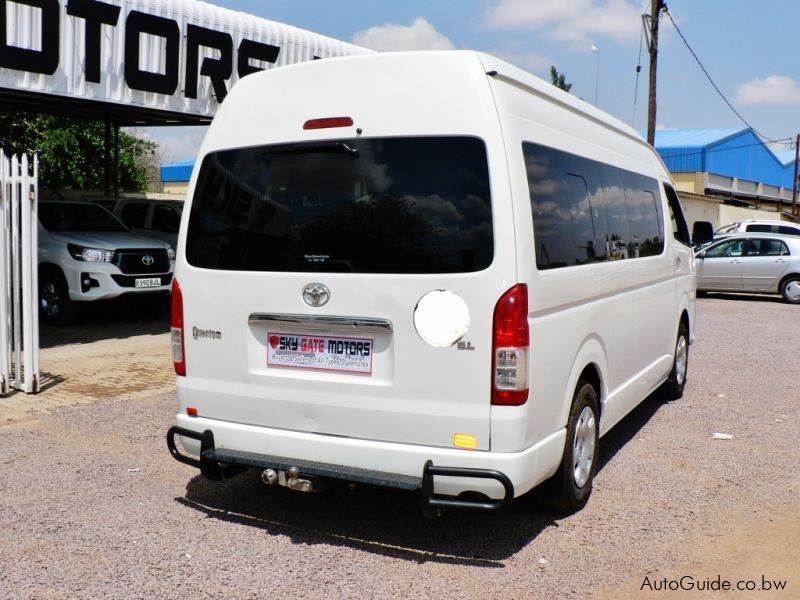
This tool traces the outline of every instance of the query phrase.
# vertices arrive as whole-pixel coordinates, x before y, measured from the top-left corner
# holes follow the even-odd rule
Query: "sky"
[[[548,81],[550,66],[555,66],[573,86],[570,92],[645,132],[647,119],[648,58],[646,44],[640,49],[642,29],[641,15],[651,9],[649,0],[338,0],[214,0],[214,4],[291,25],[379,51],[423,49],[469,49],[483,51],[505,59]],[[800,132],[800,69],[794,24],[800,23],[800,3],[796,0],[668,0],[668,11],[713,80],[739,114],[766,139],[790,141]],[[666,15],[662,16],[659,39],[657,128],[662,129],[735,128],[746,126],[713,88]],[[194,158],[206,128],[153,128],[145,133],[161,143],[164,162]],[[772,144],[778,152],[792,148],[787,144]],[[636,67],[640,60],[642,67],[637,86]]]

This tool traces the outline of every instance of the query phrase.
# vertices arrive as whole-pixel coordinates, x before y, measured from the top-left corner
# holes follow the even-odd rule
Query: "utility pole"
[[[793,179],[792,202],[792,216],[798,216],[797,207],[797,197],[798,175],[798,158],[800,158],[800,134],[798,134],[796,138],[795,147],[795,152],[794,175]]]
[[[656,97],[657,65],[658,41],[659,18],[661,11],[665,8],[663,0],[651,0],[651,10],[649,22],[649,36],[648,45],[650,61],[649,72],[649,91],[648,114],[648,123],[647,140],[650,145],[654,145],[655,138],[656,116],[656,110],[657,106]]]

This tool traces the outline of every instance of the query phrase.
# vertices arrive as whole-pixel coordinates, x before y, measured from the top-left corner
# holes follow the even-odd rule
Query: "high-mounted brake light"
[[[173,279],[172,288],[171,334],[171,343],[173,360],[175,373],[180,376],[186,376],[186,368],[184,346],[184,338],[183,329],[184,325],[183,308],[183,301],[181,289],[177,279]]]
[[[349,127],[354,124],[352,118],[348,117],[332,117],[328,118],[311,119],[305,122],[303,126],[303,130],[310,130],[345,127]]]
[[[520,284],[508,290],[497,302],[494,313],[493,326],[492,402],[495,405],[522,405],[528,400],[528,351],[530,343],[528,320],[528,293],[526,284]]]

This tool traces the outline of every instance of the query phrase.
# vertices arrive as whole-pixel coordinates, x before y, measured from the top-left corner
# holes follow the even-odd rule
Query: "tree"
[[[573,84],[565,82],[565,73],[559,73],[555,67],[551,65],[550,71],[551,83],[557,87],[569,93]]]
[[[26,115],[5,115],[0,125],[0,146],[8,153],[39,153],[39,179],[41,184],[56,192],[69,189],[86,190],[103,190],[105,178],[105,123],[98,121],[30,114]],[[158,154],[158,144],[120,131],[119,178],[119,190],[129,192],[146,192],[148,187],[146,168],[147,161]]]

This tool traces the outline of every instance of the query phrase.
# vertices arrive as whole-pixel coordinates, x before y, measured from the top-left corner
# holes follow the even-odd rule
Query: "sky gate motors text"
[[[194,99],[198,97],[198,74],[199,52],[201,47],[218,50],[218,58],[204,57],[199,67],[199,74],[210,78],[217,100],[221,102],[227,94],[226,83],[233,75],[234,41],[230,33],[190,24],[182,34],[179,23],[172,19],[132,10],[125,16],[124,65],[125,82],[130,89],[172,96],[177,91],[180,80],[180,44],[184,35],[186,43],[183,88],[183,96]],[[26,72],[53,75],[58,70],[60,58],[62,8],[58,0],[0,0],[0,67]],[[121,7],[97,0],[68,0],[65,11],[68,16],[83,20],[85,24],[84,50],[85,54],[85,77],[87,82],[101,83],[101,33],[103,26],[115,27],[119,25]],[[40,10],[39,29],[40,49],[23,48],[9,44],[7,8],[9,4],[25,5]],[[251,64],[251,60],[275,64],[281,49],[276,46],[242,38],[237,50],[237,73],[239,78],[264,69]],[[165,40],[165,69],[163,73],[144,70],[140,64],[140,34],[148,34]]]
[[[371,353],[372,342],[368,340],[328,339],[309,337],[288,336],[282,335],[278,337],[276,350],[281,351],[287,351],[307,353],[326,353],[335,355],[352,356],[369,356]]]

